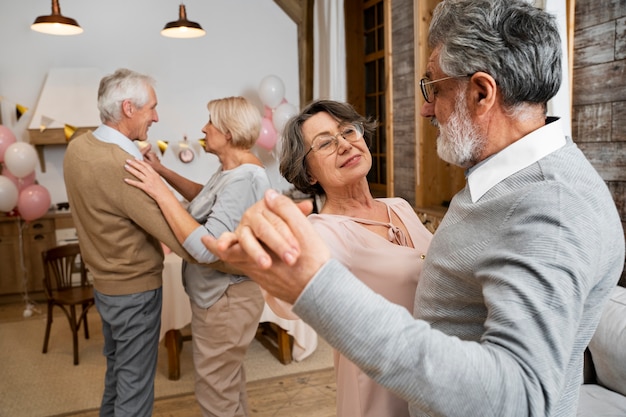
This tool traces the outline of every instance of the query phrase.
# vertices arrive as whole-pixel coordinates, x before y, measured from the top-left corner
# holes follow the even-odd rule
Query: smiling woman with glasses
[[[283,131],[280,173],[301,192],[321,196],[326,199],[319,213],[311,215],[308,219],[330,248],[335,258],[351,269],[359,279],[382,296],[411,312],[423,261],[432,236],[422,224],[409,203],[400,198],[373,199],[366,177],[373,163],[368,147],[376,127],[376,123],[361,116],[348,104],[334,101],[322,100],[312,103],[287,122]],[[336,351],[334,357],[337,381],[337,417],[376,417],[383,416],[408,417],[408,403],[373,381],[353,363]],[[267,295],[266,300],[276,314],[289,319],[297,318],[287,309],[281,308],[279,302]]]

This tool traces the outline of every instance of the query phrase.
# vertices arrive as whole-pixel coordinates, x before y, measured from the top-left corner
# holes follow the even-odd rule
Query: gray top
[[[403,308],[392,304],[373,292],[334,259],[323,266],[295,303],[293,311],[311,325],[323,338],[357,364],[371,377],[409,402],[412,416],[510,417],[515,416],[574,416],[582,377],[583,352],[593,334],[610,291],[615,286],[624,267],[624,233],[614,202],[604,182],[571,140],[546,155],[524,151],[544,147],[545,142],[562,141],[562,134],[548,125],[516,152],[517,158],[531,160],[518,170],[503,176],[496,157],[479,166],[485,179],[489,172],[502,177],[484,190],[471,189],[471,182],[455,196],[444,219],[433,237],[416,293],[414,317]]]
[[[244,164],[231,170],[224,171],[220,169],[212,176],[202,190],[191,202],[188,208],[189,212],[201,225],[190,234],[182,245],[200,264],[183,262],[182,269],[183,285],[192,302],[203,308],[208,308],[219,299],[230,284],[247,280],[245,276],[227,274],[204,265],[219,260],[201,243],[201,237],[209,234],[218,238],[223,232],[234,231],[246,209],[264,197],[264,192],[271,186],[264,168],[253,164]]]

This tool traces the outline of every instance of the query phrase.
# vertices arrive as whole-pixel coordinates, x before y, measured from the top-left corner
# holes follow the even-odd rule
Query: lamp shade
[[[204,36],[206,32],[202,28],[198,23],[187,20],[185,5],[181,4],[179,7],[179,20],[167,23],[161,32],[163,36],[175,38],[192,38]]]
[[[50,15],[37,17],[31,27],[32,30],[48,34],[59,35],[74,35],[82,33],[83,29],[78,24],[76,20],[61,15],[60,11],[59,0],[52,0],[52,14]]]

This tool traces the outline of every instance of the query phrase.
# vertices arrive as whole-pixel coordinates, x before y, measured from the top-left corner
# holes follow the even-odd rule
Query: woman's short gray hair
[[[331,100],[316,100],[307,105],[299,114],[289,119],[283,128],[279,170],[282,176],[298,190],[309,195],[320,194],[326,194],[319,184],[311,184],[305,157],[310,148],[307,144],[302,131],[302,124],[315,114],[323,112],[327,113],[339,123],[362,123],[364,130],[364,139],[369,145],[374,135],[377,123],[359,114],[350,104]]]
[[[561,65],[561,42],[554,16],[522,0],[444,0],[435,8],[430,28],[428,41],[431,48],[440,47],[439,64],[442,71],[449,76],[463,76],[481,71],[490,74],[496,81],[500,88],[505,106],[512,107],[525,103],[535,103],[544,104],[558,92],[562,80]]]
[[[110,122],[117,122],[121,121],[122,102],[129,99],[135,107],[141,108],[150,100],[150,92],[149,88],[154,88],[155,82],[152,77],[135,72],[131,70],[122,68],[117,70],[112,74],[106,76],[101,79],[98,92],[98,107],[100,114],[100,118],[103,123]]]

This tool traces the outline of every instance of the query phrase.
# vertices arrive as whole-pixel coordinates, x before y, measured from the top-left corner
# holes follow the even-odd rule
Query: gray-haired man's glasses
[[[420,80],[420,85],[421,91],[426,102],[432,103],[434,96],[434,89],[433,84],[438,82],[456,78],[472,77],[472,73],[464,76],[450,76],[442,78],[435,80],[430,80],[425,77]]]

